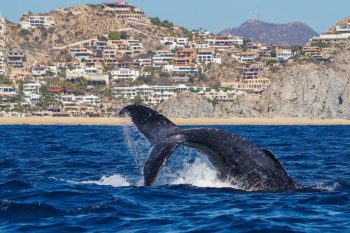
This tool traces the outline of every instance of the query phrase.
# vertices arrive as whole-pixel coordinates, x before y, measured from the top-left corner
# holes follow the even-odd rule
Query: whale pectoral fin
[[[147,160],[145,163],[144,168],[144,184],[145,186],[149,186],[153,184],[161,168],[165,161],[175,150],[179,145],[179,143],[161,142],[153,147]]]
[[[281,163],[279,161],[271,151],[266,149],[261,149],[264,153],[264,154],[270,158],[275,162],[282,167]]]

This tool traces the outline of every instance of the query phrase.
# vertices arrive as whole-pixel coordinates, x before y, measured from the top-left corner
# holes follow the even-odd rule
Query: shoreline
[[[283,125],[287,126],[298,125],[350,125],[350,120],[342,119],[315,119],[293,118],[227,118],[223,119],[205,118],[173,118],[171,119],[175,124],[184,126],[189,125],[256,125]],[[131,125],[131,122],[129,118],[110,118],[66,117],[0,117],[0,126],[3,125],[80,125],[113,126]]]

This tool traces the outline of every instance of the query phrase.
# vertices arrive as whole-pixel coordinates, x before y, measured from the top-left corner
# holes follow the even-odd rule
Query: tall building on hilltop
[[[107,11],[111,11],[115,13],[117,17],[118,18],[130,19],[128,18],[136,19],[142,19],[144,16],[144,11],[135,7],[135,6],[124,1],[119,1],[115,2],[104,2],[102,5],[104,6],[104,10]]]

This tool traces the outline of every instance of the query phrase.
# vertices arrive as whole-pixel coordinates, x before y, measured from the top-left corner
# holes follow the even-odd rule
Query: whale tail
[[[128,114],[137,128],[143,133],[150,142],[154,145],[144,166],[144,183],[147,187],[153,184],[161,168],[165,161],[176,149],[181,144],[195,149],[207,155],[208,159],[218,172],[218,177],[223,180],[232,179],[231,182],[243,184],[243,188],[249,190],[290,190],[296,188],[296,183],[287,173],[276,157],[268,150],[262,149],[238,135],[222,130],[206,128],[188,129],[181,129],[160,113],[141,105],[130,105],[121,110],[120,114]]]
[[[134,124],[145,136],[150,142],[154,145],[150,152],[149,156],[144,166],[144,181],[146,186],[152,185],[156,178],[161,168],[165,161],[175,150],[179,145],[183,143],[181,139],[180,130],[177,126],[164,116],[161,114],[151,109],[141,105],[130,105],[123,108],[120,112],[120,114],[128,114],[131,118]]]

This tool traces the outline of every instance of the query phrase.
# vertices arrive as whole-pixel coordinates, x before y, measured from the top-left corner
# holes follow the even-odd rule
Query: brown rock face
[[[207,117],[211,118],[244,117],[292,117],[322,119],[350,119],[350,44],[330,62],[326,63],[314,63],[294,64],[290,65],[280,72],[273,74],[271,86],[264,93],[260,101],[256,102],[249,101],[242,98],[232,102],[221,102],[214,105],[201,97],[194,94],[182,94],[177,97],[164,102],[159,106],[159,110],[171,117]]]

